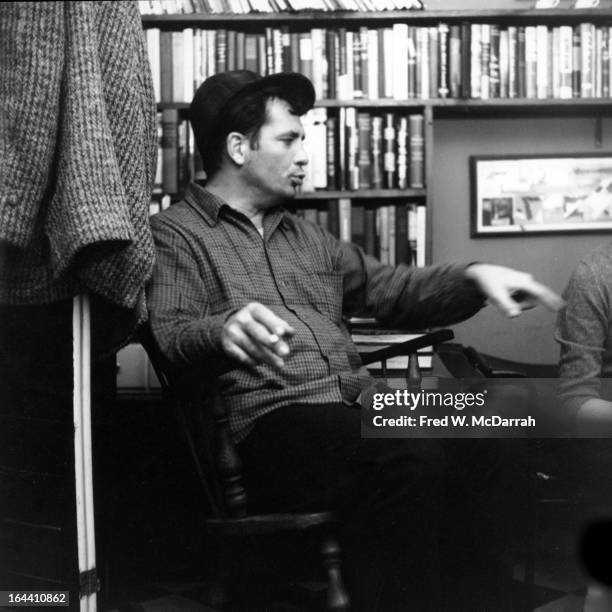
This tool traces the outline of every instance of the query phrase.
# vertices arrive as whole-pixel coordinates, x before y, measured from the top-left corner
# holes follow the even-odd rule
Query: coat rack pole
[[[73,398],[76,501],[79,578],[80,592],[80,612],[96,612],[98,583],[96,574],[93,487],[91,416],[91,326],[90,301],[87,295],[77,295],[73,301],[73,354],[74,388]]]

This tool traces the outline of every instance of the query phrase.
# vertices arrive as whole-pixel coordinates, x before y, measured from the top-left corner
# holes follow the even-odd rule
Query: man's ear
[[[232,161],[238,165],[244,164],[245,158],[246,139],[244,135],[238,132],[230,132],[226,138],[226,148],[228,155]]]

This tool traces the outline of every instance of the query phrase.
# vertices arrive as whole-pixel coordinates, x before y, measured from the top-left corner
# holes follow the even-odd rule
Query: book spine
[[[178,165],[178,109],[164,109],[161,114],[162,130],[162,139],[161,143],[162,153],[162,188],[164,193],[173,194],[178,193],[178,174],[179,170]]]
[[[359,189],[359,167],[358,163],[359,151],[359,144],[356,108],[346,108],[346,121],[345,128],[346,132],[347,162],[346,168],[348,173],[347,186],[349,190],[355,190]]]
[[[381,97],[380,80],[379,72],[384,73],[384,57],[379,55],[379,30],[372,28],[366,29],[367,39],[367,65],[366,69],[367,75],[367,84],[366,88],[367,94],[367,98],[371,100],[376,100]]]
[[[536,26],[525,26],[525,59],[526,85],[525,98],[532,99],[537,97],[538,58],[537,55],[537,31]]]
[[[422,188],[425,186],[424,171],[424,115],[416,114],[409,117],[409,125],[410,169],[409,179],[411,188]]]
[[[394,188],[396,184],[396,154],[395,150],[396,144],[396,132],[394,122],[394,117],[393,113],[386,113],[384,117],[384,130],[383,134],[384,144],[384,182],[386,188]]]
[[[594,25],[589,23],[580,24],[580,67],[581,76],[580,89],[580,97],[585,98],[589,98],[594,96]]]
[[[423,268],[426,264],[426,206],[416,206],[416,265]]]
[[[491,42],[491,24],[481,24],[480,61],[480,73],[481,77],[480,86],[480,99],[486,99],[490,98],[490,64]]]
[[[313,77],[313,44],[311,34],[310,32],[304,32],[299,34],[299,64],[301,73],[312,81]]]
[[[536,78],[537,82],[536,89],[536,98],[543,99],[549,97],[550,82],[549,79],[549,63],[553,60],[549,55],[549,31],[546,25],[538,25],[536,28],[536,60],[537,64],[536,73]]]
[[[462,68],[461,27],[458,25],[453,25],[450,27],[449,42],[449,74],[448,78],[449,84],[449,94],[451,98],[458,98],[462,97]]]
[[[393,77],[393,98],[396,100],[404,100],[408,99],[408,70],[410,70],[410,57],[408,54],[408,26],[403,23],[397,23],[393,25],[393,49],[392,53]],[[398,58],[408,58],[408,69],[405,63]]]
[[[397,121],[397,141],[396,145],[397,155],[397,188],[404,189],[408,188],[409,184],[409,122],[407,116],[400,116]]]
[[[498,26],[493,23],[490,28],[490,45],[489,68],[489,92],[491,98],[499,98],[501,93],[500,55],[501,54],[500,43],[500,30]]]
[[[340,240],[347,242],[351,242],[352,236],[351,204],[351,200],[347,198],[340,198],[338,201],[339,227],[340,234],[339,235]]]
[[[367,112],[357,112],[358,146],[359,188],[364,189],[369,189],[372,185],[372,165],[371,152],[372,130],[372,116]]]
[[[437,95],[441,98],[447,98],[450,92],[449,65],[449,49],[450,29],[448,24],[442,23],[438,27],[438,47],[437,51],[438,55],[438,88]]]
[[[172,101],[180,102],[185,101],[185,85],[183,69],[184,55],[184,45],[183,32],[172,32]]]
[[[337,121],[336,117],[328,117],[326,123],[326,137],[327,159],[327,183],[328,189],[336,190],[340,188],[338,178],[340,174],[340,168],[337,162],[339,154],[338,149],[338,145],[336,140],[337,126]]]
[[[327,78],[327,94],[330,99],[336,99],[338,96],[338,88],[337,84],[338,76],[339,51],[338,46],[338,35],[337,31],[331,29],[325,30],[327,57],[327,74],[323,76]]]
[[[606,98],[610,97],[611,90],[610,85],[610,29],[605,26],[602,29],[602,50],[601,54],[602,68],[602,97]]]
[[[381,116],[373,116],[371,121],[372,129],[371,145],[372,149],[372,189],[382,189],[384,185],[383,180],[383,154],[382,150],[383,144],[383,121]]]
[[[509,96],[509,76],[510,72],[509,53],[509,34],[507,29],[504,28],[499,30],[499,76],[500,80],[499,87],[499,97],[506,100]]]
[[[406,36],[404,53],[407,58],[407,68],[405,71],[402,66],[396,66],[396,72],[400,70],[401,76],[401,91],[407,99],[413,99],[418,96],[417,81],[417,27],[413,26],[408,26],[404,35]],[[398,54],[393,56],[396,58],[403,56]],[[395,60],[393,60],[395,64],[399,63]],[[396,98],[397,99],[405,99],[403,98]]]
[[[161,102],[173,102],[173,43],[172,32],[166,31],[160,32],[160,98]]]
[[[470,24],[470,97],[476,99],[481,98],[481,24]]]
[[[365,210],[363,204],[353,204],[351,208],[351,242],[352,242],[361,248],[365,250]]]
[[[430,74],[429,69],[429,27],[421,27],[417,29],[417,94],[420,99],[428,99],[430,92],[429,78]]]
[[[460,27],[461,29],[461,92],[460,97],[464,99],[469,99],[471,96],[471,84],[472,80],[471,71],[471,23],[463,22]]]
[[[216,39],[215,72],[218,73],[227,71],[227,30],[222,28],[217,30],[216,35]]]
[[[573,31],[571,26],[561,26],[559,29],[559,97],[562,99],[572,99],[572,74],[573,70],[572,63],[572,58],[573,52],[572,45]]]
[[[428,83],[427,98],[438,98],[439,80],[439,32],[437,27],[433,26],[428,28],[428,47],[427,52],[428,74]]]
[[[580,26],[576,25],[572,29],[572,98],[580,98],[581,94],[581,43]]]
[[[508,26],[508,98],[514,99],[519,97],[518,86],[518,29],[514,26]]]

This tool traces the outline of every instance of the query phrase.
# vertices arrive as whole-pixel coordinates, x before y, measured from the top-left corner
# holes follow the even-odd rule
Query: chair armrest
[[[359,353],[364,365],[381,361],[397,356],[402,356],[414,354],[420,349],[454,339],[453,331],[446,329],[428,333],[421,336],[399,343],[390,345],[375,351],[370,351]]]
[[[480,353],[471,347],[465,347],[465,354],[476,369],[480,371],[486,378],[526,378],[527,376],[525,372],[518,370],[503,369],[493,367],[484,359]]]

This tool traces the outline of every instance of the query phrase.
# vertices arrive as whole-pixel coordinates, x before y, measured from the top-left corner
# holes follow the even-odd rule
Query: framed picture
[[[509,235],[524,233],[538,234],[551,233],[612,231],[612,153],[593,154],[541,155],[470,157],[471,183],[471,235],[475,237]]]

